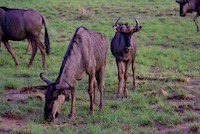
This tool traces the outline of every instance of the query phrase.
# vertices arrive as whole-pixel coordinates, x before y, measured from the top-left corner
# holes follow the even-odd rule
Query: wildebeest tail
[[[45,39],[44,43],[45,41],[46,51],[47,55],[51,54],[50,53],[50,44],[49,37],[46,25],[44,17],[42,15],[42,23],[44,24],[45,30]]]

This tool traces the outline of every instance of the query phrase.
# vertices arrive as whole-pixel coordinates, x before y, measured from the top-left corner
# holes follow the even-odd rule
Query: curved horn
[[[119,17],[115,23],[115,27],[117,25],[119,20],[120,20],[121,17]]]
[[[176,0],[177,3],[180,3],[180,0]]]
[[[138,27],[136,26],[140,25],[138,20],[134,17],[133,17],[136,23],[135,27]]]
[[[48,85],[52,84],[51,83],[51,81],[50,81],[43,76],[43,73],[40,73],[40,78]]]

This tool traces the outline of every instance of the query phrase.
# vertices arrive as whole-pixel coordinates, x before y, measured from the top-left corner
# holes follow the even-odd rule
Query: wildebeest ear
[[[59,89],[58,91],[58,95],[63,94],[64,95],[65,94],[65,90],[63,89]]]
[[[32,87],[35,89],[41,90],[45,90],[49,87],[46,85],[41,85],[37,86]]]
[[[120,31],[119,30],[117,26],[113,26],[114,31],[116,32]]]
[[[142,26],[137,26],[133,28],[132,33],[134,33],[140,31],[142,28]]]
[[[176,0],[176,2],[180,4],[180,0]]]
[[[65,95],[65,90],[63,89],[57,89],[53,94],[53,96],[57,98],[57,96],[61,95],[61,94]]]

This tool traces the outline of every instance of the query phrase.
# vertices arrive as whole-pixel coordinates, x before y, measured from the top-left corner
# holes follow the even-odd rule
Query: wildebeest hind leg
[[[10,45],[8,41],[3,41],[4,44],[6,48],[11,55],[15,63],[15,65],[18,65],[19,63],[16,58]]]
[[[37,51],[37,47],[36,43],[32,38],[31,43],[32,49],[32,53],[28,66],[29,68],[31,66],[34,59],[35,55]]]
[[[90,99],[90,109],[89,114],[93,114],[94,112],[94,103],[93,99],[96,99],[94,98],[93,97],[94,91],[95,77],[95,72],[93,71],[92,70],[89,74],[89,84],[88,91]]]
[[[135,64],[133,59],[132,63],[132,67],[133,77],[133,92],[135,90],[136,86],[136,80],[135,82],[136,78],[135,71],[136,69]]]
[[[96,86],[96,80],[94,83],[94,88],[93,99],[94,107],[96,105],[98,101],[97,102],[96,95],[96,91],[97,93]]]
[[[38,45],[38,46],[41,52],[42,58],[42,67],[45,68],[46,68],[46,54],[45,47],[39,40]]]
[[[199,14],[196,14],[193,19],[194,22],[197,28],[197,32],[199,32],[199,27],[196,21],[196,20],[199,16]]]
[[[97,76],[96,80],[97,79],[98,86],[100,94],[100,98],[99,109],[102,110],[103,108],[103,99],[104,87],[104,83],[105,71],[105,67],[107,66],[103,66],[98,72],[96,78]]]

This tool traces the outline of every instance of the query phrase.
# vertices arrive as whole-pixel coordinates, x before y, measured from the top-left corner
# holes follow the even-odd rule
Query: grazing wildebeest
[[[71,40],[63,60],[59,75],[54,83],[52,83],[40,74],[41,79],[48,85],[39,87],[41,89],[46,90],[45,97],[45,101],[44,116],[47,121],[52,121],[57,115],[60,109],[60,105],[64,103],[65,97],[65,93],[70,90],[71,94],[71,108],[69,118],[75,118],[75,112],[76,90],[74,86],[75,80],[81,80],[85,73],[89,75],[89,84],[88,91],[90,99],[90,114],[93,114],[94,110],[95,96],[95,82],[97,81],[99,87],[100,95],[100,101],[99,108],[102,109],[103,107],[103,101],[104,79],[106,63],[107,48],[108,48],[106,41],[101,34],[91,30],[89,30],[83,27],[76,28],[76,30]]]
[[[111,51],[115,58],[118,70],[118,87],[117,98],[121,98],[122,96],[122,91],[123,91],[126,98],[128,93],[127,86],[128,71],[128,67],[131,63],[132,64],[133,78],[133,89],[137,88],[136,87],[135,78],[135,64],[134,66],[136,51],[136,44],[135,39],[133,34],[136,32],[140,31],[142,27],[139,23],[137,19],[134,18],[136,22],[136,24],[134,27],[127,24],[119,24],[118,22],[120,18],[115,22],[115,24],[113,27],[115,31],[115,35],[112,40],[111,43]]]
[[[9,40],[18,41],[25,40],[23,39],[28,39],[29,44],[31,44],[32,48],[32,55],[29,62],[28,66],[31,66],[37,51],[37,46],[40,50],[42,55],[42,66],[45,67],[46,65],[46,54],[47,52],[48,55],[50,50],[50,46],[48,34],[45,22],[44,17],[36,11],[31,9],[27,10],[19,9],[8,8],[4,7],[0,7],[0,43],[2,41],[14,60],[16,65],[20,64],[19,63],[14,55],[13,51],[9,43]],[[45,46],[41,43],[39,36],[41,32],[42,25],[44,25],[45,29]],[[46,45],[46,52],[45,51],[45,47]]]
[[[200,0],[176,0],[177,4],[178,2],[180,6],[180,15],[181,17],[185,17],[186,13],[190,13],[194,12],[198,13],[194,16],[193,20],[197,28],[197,32],[199,32],[199,27],[196,21],[196,20],[200,15]]]

